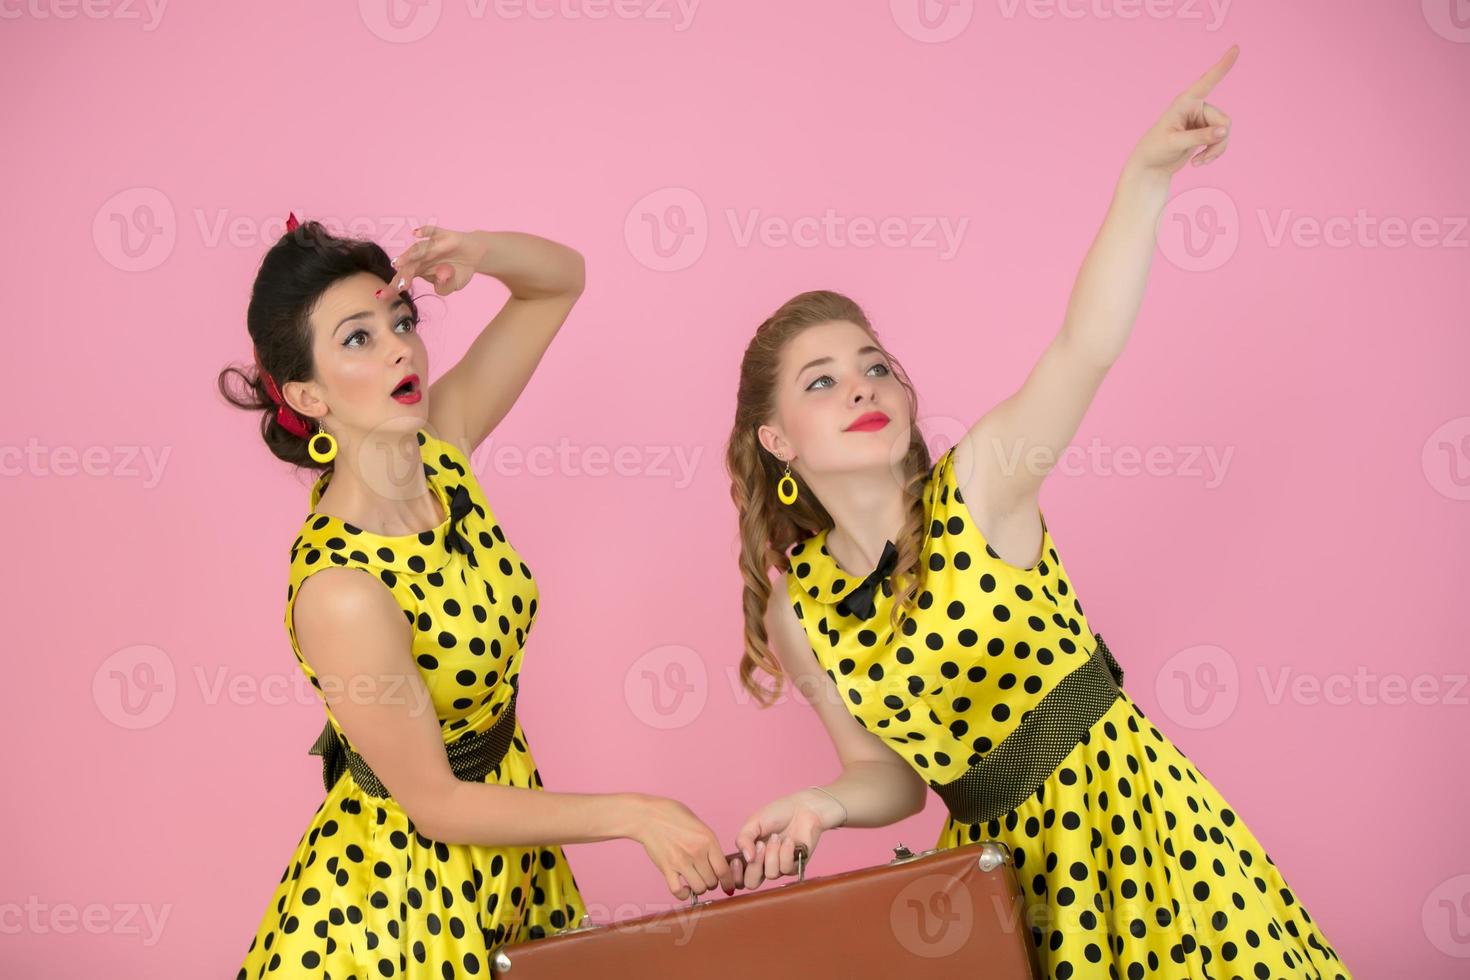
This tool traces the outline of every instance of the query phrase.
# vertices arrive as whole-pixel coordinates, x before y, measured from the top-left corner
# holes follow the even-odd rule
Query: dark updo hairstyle
[[[282,391],[288,381],[310,381],[315,376],[309,314],[322,295],[337,281],[365,270],[388,282],[397,274],[387,253],[372,240],[334,236],[318,221],[310,220],[285,233],[262,258],[253,286],[247,312],[247,329],[261,365]],[[277,403],[273,401],[253,362],[247,368],[228,366],[218,376],[219,392],[234,406],[261,413],[261,435],[269,450],[278,458],[300,467],[326,471],[332,464],[315,462],[308,453],[307,440],[287,430],[277,419]],[[237,393],[227,381],[232,374],[244,382],[244,390]],[[416,321],[420,314],[413,300],[406,292],[402,294]],[[303,417],[310,434],[313,421]]]

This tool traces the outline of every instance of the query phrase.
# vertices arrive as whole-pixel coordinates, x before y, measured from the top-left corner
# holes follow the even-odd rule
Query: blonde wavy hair
[[[890,614],[890,624],[897,633],[902,618],[911,612],[923,580],[919,560],[925,538],[923,484],[932,466],[929,451],[916,428],[918,398],[903,368],[882,344],[860,306],[847,296],[829,290],[806,291],[788,300],[759,326],[742,356],[735,420],[724,457],[731,480],[731,495],[739,516],[740,566],[743,582],[744,650],[739,669],[740,682],[764,708],[772,705],[782,692],[784,673],[770,649],[763,618],[773,587],[768,571],[773,567],[783,575],[791,569],[787,550],[795,543],[834,525],[831,516],[792,470],[799,487],[798,500],[789,506],[780,502],[775,489],[785,467],[759,443],[758,428],[773,419],[781,355],[789,340],[806,328],[829,321],[850,321],[864,330],[887,358],[893,373],[908,394],[910,442],[901,464],[907,516],[895,544],[898,553],[894,584],[897,597]],[[768,689],[756,680],[758,670],[771,675],[775,687]]]

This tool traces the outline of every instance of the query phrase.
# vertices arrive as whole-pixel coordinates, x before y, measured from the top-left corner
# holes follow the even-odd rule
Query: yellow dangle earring
[[[333,460],[337,452],[337,443],[334,437],[326,431],[319,419],[318,424],[318,431],[308,440],[308,450],[312,459],[319,463],[326,463]]]
[[[798,498],[798,486],[792,475],[789,461],[787,461],[784,473],[778,482],[777,490],[779,498],[784,505],[791,506]]]

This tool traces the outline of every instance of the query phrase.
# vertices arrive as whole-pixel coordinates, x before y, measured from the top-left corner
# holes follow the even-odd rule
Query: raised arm
[[[1238,46],[1233,46],[1202,77],[1180,94],[1137,144],[1126,161],[1105,219],[1078,273],[1061,328],[1042,353],[1020,389],[985,413],[957,443],[954,462],[957,480],[971,509],[1002,523],[1016,514],[1033,521],[1041,484],[1073,438],[1106,373],[1126,346],[1142,299],[1155,246],[1156,225],[1167,201],[1170,179],[1200,146],[1206,147],[1194,157],[1195,165],[1213,160],[1226,150],[1231,119],[1204,99],[1237,59]]]
[[[471,344],[463,357],[430,385],[430,423],[437,436],[457,444],[468,456],[493,431],[517,400],[584,288],[585,266],[582,254],[569,247],[529,233],[506,231],[457,232],[427,224],[415,231],[422,237],[394,262],[404,289],[416,275],[424,277],[442,296],[459,289],[476,273],[498,278],[510,291],[509,298]]]

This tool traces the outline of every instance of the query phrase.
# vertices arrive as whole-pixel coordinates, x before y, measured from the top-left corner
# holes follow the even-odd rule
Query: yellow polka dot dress
[[[992,838],[1010,847],[1026,903],[1026,922],[1047,978],[1070,980],[1352,978],[1259,842],[1213,786],[1122,691],[1029,797],[1005,814],[974,824],[949,815],[935,845],[943,849]],[[924,487],[927,527],[917,608],[895,634],[888,621],[894,594],[884,561],[865,578],[845,573],[826,550],[826,530],[792,547],[786,589],[816,655],[859,723],[881,738],[935,788],[951,784],[997,748],[1061,680],[1087,662],[1098,644],[1043,521],[1042,557],[1032,568],[1020,569],[1001,560],[981,535],[955,483],[952,448],[937,460]]]
[[[394,977],[429,980],[490,975],[489,950],[502,943],[534,940],[575,924],[587,911],[562,848],[447,844],[424,837],[391,797],[376,797],[360,787],[349,769],[338,776],[291,855],[237,976],[347,979]],[[320,694],[321,685],[298,648],[290,614],[301,582],[318,570],[337,566],[364,569],[390,589],[413,629],[412,651],[447,742],[491,728],[516,692],[523,648],[537,611],[537,589],[532,574],[500,528],[461,449],[422,430],[417,435],[425,475],[448,515],[439,528],[399,537],[374,534],[314,510],[331,477],[324,473],[311,491],[311,512],[292,548],[285,623],[298,663]],[[485,782],[541,790],[542,781],[518,719],[508,751]],[[342,732],[328,707],[327,722]]]

